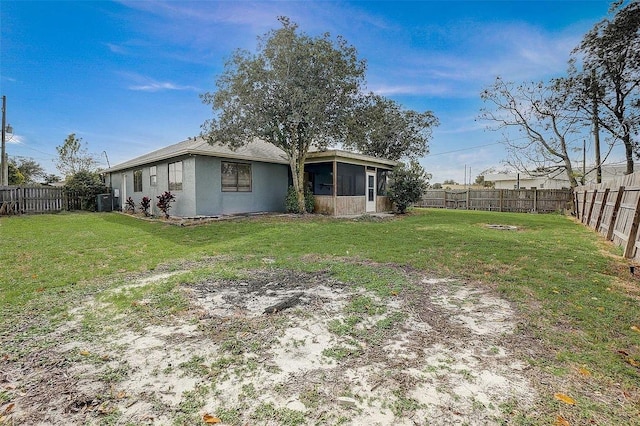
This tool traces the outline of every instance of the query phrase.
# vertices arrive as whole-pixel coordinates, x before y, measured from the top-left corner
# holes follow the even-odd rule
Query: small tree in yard
[[[394,169],[392,175],[388,189],[388,194],[389,200],[393,203],[400,214],[404,214],[409,206],[419,201],[426,190],[428,186],[428,179],[429,177],[417,161],[411,160],[408,165],[402,164]]]
[[[103,183],[98,173],[87,171],[79,171],[69,178],[64,186],[64,190],[67,195],[79,197],[82,201],[81,209],[86,210],[95,211],[97,207],[97,195],[103,193],[108,192],[108,190]]]
[[[157,197],[158,201],[156,205],[164,214],[167,219],[169,218],[169,211],[172,207],[172,203],[175,202],[175,196],[166,190],[165,192]]]
[[[96,170],[98,162],[93,155],[89,153],[86,147],[82,142],[82,138],[77,138],[73,132],[67,137],[62,145],[56,147],[58,154],[58,159],[56,165],[58,169],[64,176],[69,177],[81,172],[91,172]]]

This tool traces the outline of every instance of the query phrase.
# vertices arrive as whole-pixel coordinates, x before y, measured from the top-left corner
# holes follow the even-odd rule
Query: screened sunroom
[[[332,215],[352,215],[391,211],[392,207],[386,194],[386,187],[388,175],[397,162],[339,150],[313,152],[309,154],[305,163],[305,178],[315,197],[315,212]]]

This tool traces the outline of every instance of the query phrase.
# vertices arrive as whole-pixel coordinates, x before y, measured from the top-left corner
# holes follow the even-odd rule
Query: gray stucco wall
[[[197,215],[215,215],[269,211],[274,212],[284,211],[284,205],[288,184],[288,165],[257,162],[252,162],[252,192],[223,192],[221,181],[221,163],[224,159],[212,157],[198,156],[196,160],[196,185]]]
[[[119,193],[119,204],[122,209],[127,197],[131,197],[138,208],[142,198],[147,195],[151,200],[151,213],[155,215],[160,215],[162,214],[156,206],[157,201],[157,196],[168,190],[168,164],[177,161],[182,161],[183,171],[183,189],[170,191],[177,198],[169,213],[173,216],[196,216],[196,202],[192,194],[195,194],[195,157],[182,157],[170,161],[150,164],[135,168],[111,173],[111,185],[114,190],[117,189]],[[142,192],[134,192],[133,175],[135,170],[142,170]],[[156,166],[156,185],[151,185],[150,180],[150,170],[151,166]]]
[[[119,206],[123,207],[127,197],[132,197],[137,208],[145,195],[151,199],[151,212],[155,215],[162,215],[156,206],[157,196],[168,190],[168,164],[177,161],[182,161],[183,173],[183,189],[170,191],[176,198],[169,215],[186,217],[258,212],[276,212],[283,211],[288,184],[288,165],[252,162],[252,192],[222,192],[221,177],[221,163],[224,159],[202,156],[186,156],[168,161],[150,164],[121,171],[110,173],[110,185],[119,191]],[[134,192],[133,175],[135,170],[142,170],[142,192]],[[156,166],[157,183],[154,187],[150,183],[150,166]]]

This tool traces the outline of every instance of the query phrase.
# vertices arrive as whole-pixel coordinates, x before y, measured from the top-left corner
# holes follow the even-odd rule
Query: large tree
[[[73,132],[67,137],[62,145],[56,147],[58,154],[58,159],[56,165],[57,169],[67,178],[75,175],[80,172],[95,172],[98,164],[98,162],[94,156],[88,152],[86,145],[82,143],[82,138],[77,138]]]
[[[627,174],[634,173],[634,155],[640,154],[639,140],[633,140],[632,135],[637,133],[640,123],[640,2],[632,1],[625,5],[624,1],[618,1],[613,4],[611,11],[616,15],[598,22],[584,37],[581,43],[574,51],[573,62],[583,66],[577,70],[583,75],[582,79],[588,83],[585,88],[585,103],[592,106],[593,113],[598,115],[595,123],[609,132],[614,138],[622,141],[625,149],[627,168]],[[593,99],[599,104],[593,105]]]
[[[322,149],[338,141],[344,141],[347,131],[348,119],[354,109],[364,81],[365,63],[357,57],[357,50],[340,37],[334,39],[328,34],[318,37],[311,37],[298,31],[298,26],[285,17],[280,17],[281,28],[271,31],[259,39],[258,51],[254,54],[244,50],[237,50],[226,64],[223,74],[217,79],[217,91],[201,95],[203,102],[211,105],[215,117],[203,123],[203,136],[211,143],[221,143],[235,148],[255,139],[261,139],[282,149],[287,155],[292,174],[300,211],[305,212],[304,193],[304,163],[311,147]]]
[[[8,185],[22,185],[26,180],[24,176],[15,164],[15,162],[9,161],[7,166],[8,170]]]
[[[20,173],[24,178],[23,183],[33,184],[38,182],[45,178],[46,173],[43,167],[33,159],[31,158],[18,157],[17,159],[10,159],[9,164],[14,166]]]
[[[349,129],[344,146],[372,156],[394,160],[399,160],[403,158],[417,158],[428,154],[428,142],[431,137],[433,127],[438,126],[438,120],[430,110],[422,113],[404,109],[396,102],[375,94],[370,94],[361,98],[358,106],[351,120]]]
[[[489,122],[489,129],[503,131],[504,141],[510,156],[511,164],[518,169],[526,172],[541,171],[565,171],[572,187],[577,186],[576,174],[574,172],[570,155],[573,151],[578,140],[575,136],[581,129],[581,112],[572,107],[571,100],[567,93],[571,90],[571,83],[566,79],[555,79],[548,83],[528,83],[516,85],[497,78],[494,84],[482,92],[481,97],[490,107],[482,109],[480,118]],[[516,138],[508,129],[516,129],[518,132]]]

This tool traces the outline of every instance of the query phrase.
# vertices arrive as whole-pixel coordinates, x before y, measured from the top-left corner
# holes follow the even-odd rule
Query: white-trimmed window
[[[176,190],[182,190],[183,182],[183,174],[182,161],[177,161],[179,162],[169,163],[168,167],[169,185],[168,184],[169,191]]]
[[[142,192],[142,171],[141,169],[139,170],[134,170],[133,175],[134,192]]]
[[[252,175],[251,164],[230,162],[222,161],[222,174],[221,178],[222,182],[222,192],[252,192]]]
[[[157,186],[157,167],[155,166],[150,166],[149,168],[150,182],[150,186]]]

